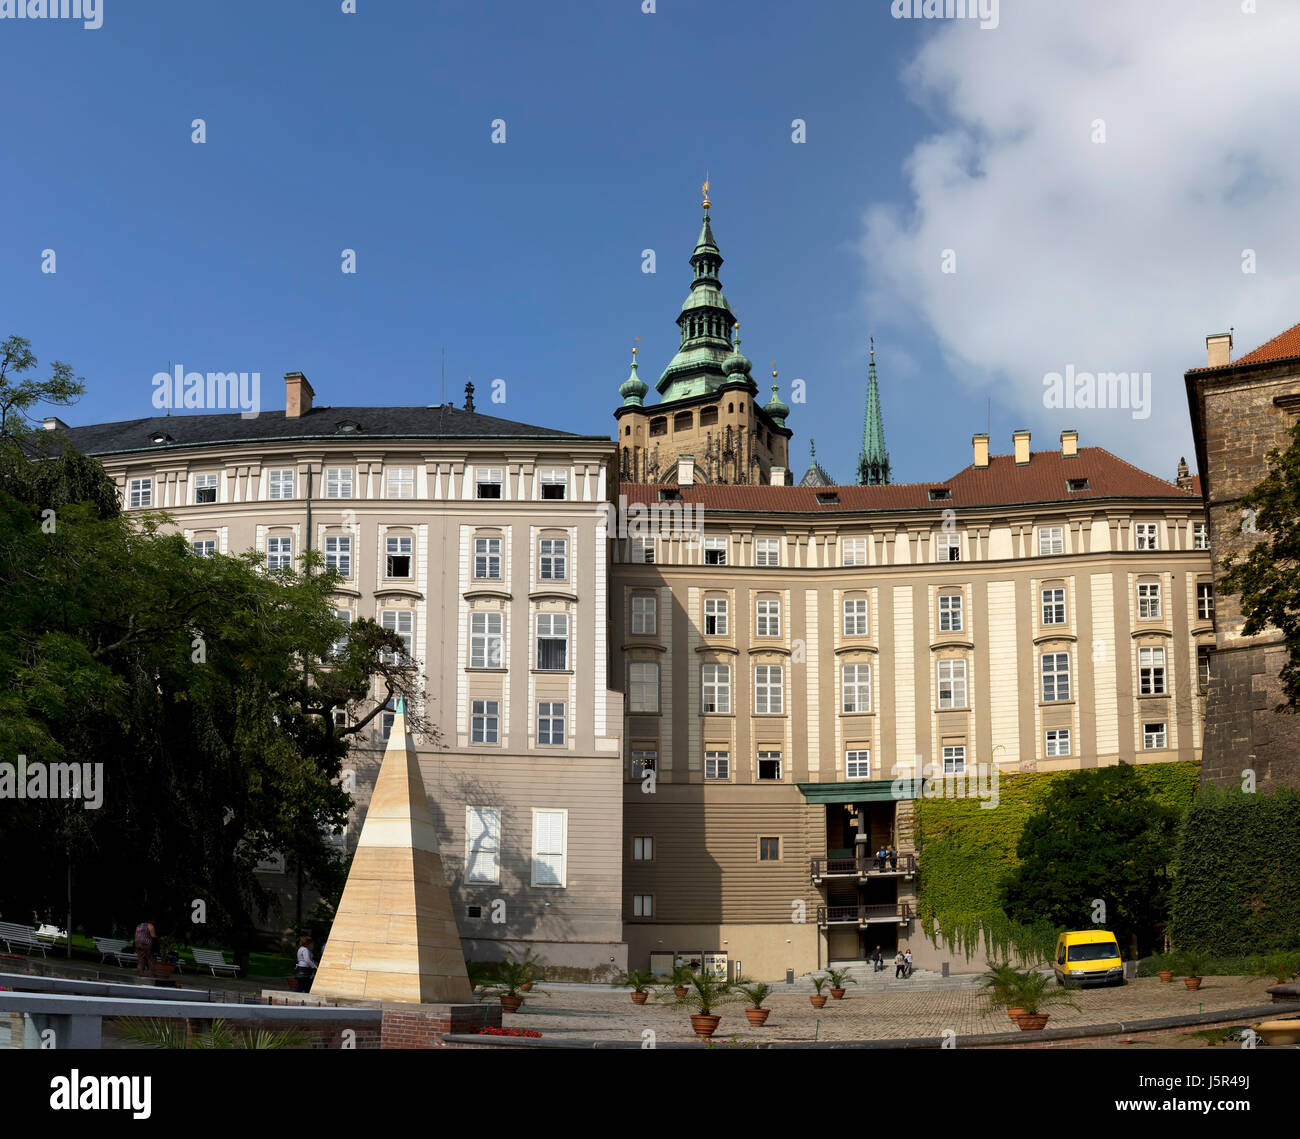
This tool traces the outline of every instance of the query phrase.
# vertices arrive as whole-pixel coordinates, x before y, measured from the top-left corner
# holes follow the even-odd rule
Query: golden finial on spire
[[[638,349],[637,345],[641,339],[640,337],[634,337],[634,345],[632,351],[634,357],[637,355]]]
[[[778,372],[776,368],[776,361],[772,360],[770,363],[772,367],[772,376],[775,380],[778,376]]]
[[[706,178],[702,185],[703,200],[702,205],[706,212],[711,206],[711,202],[709,198],[710,181],[706,170]]]

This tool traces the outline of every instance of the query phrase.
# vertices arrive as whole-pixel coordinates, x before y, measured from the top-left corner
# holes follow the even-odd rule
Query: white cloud
[[[954,375],[975,388],[985,386],[1023,421],[1048,432],[1070,421],[1087,443],[1099,443],[1163,472],[1190,442],[1183,372],[1206,362],[1203,336],[1236,325],[1235,358],[1300,320],[1300,147],[1295,146],[1295,124],[1300,121],[1299,4],[1259,0],[1259,14],[1242,13],[1242,0],[1002,0],[998,28],[984,31],[968,21],[914,21],[909,30],[926,39],[900,77],[909,95],[934,112],[938,132],[916,144],[907,163],[912,198],[906,209],[878,205],[868,210],[863,248],[870,272],[872,309],[898,321],[919,319],[933,332]],[[1043,377],[1071,366],[1082,372],[1151,372],[1154,398],[1149,419],[1135,419],[1126,411],[1049,411],[1043,407]],[[1258,273],[1241,272],[1245,249],[1256,250]],[[944,249],[956,252],[956,274],[940,271]],[[1091,141],[1099,118],[1107,141]]]

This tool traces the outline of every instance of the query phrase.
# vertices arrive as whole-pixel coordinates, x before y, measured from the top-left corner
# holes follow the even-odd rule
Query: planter
[[[519,985],[520,991],[527,993],[531,991],[533,987],[534,982],[530,981]]]
[[[524,1004],[524,997],[516,995],[510,995],[502,994],[499,999],[503,1010],[510,1013],[515,1013]]]
[[[1009,1017],[1013,1022],[1017,1022],[1021,1016],[1025,1015],[1025,1008],[1017,1006],[1015,1007],[1008,1007],[1007,1012]]]
[[[1169,970],[1162,970],[1158,973],[1161,983],[1170,983],[1173,978],[1173,972]]]
[[[648,998],[649,993],[642,991],[639,992],[635,991],[630,994],[634,1004],[639,1005],[644,1005]]]
[[[679,1000],[684,999],[687,994],[688,990],[686,986],[676,986],[673,990],[674,994]]]
[[[1196,976],[1198,977],[1184,977],[1184,984],[1188,990],[1198,990],[1202,981],[1202,977]]]
[[[832,988],[830,991],[831,996],[836,1000],[842,1000],[847,990],[843,988]]]
[[[1021,1030],[1042,1030],[1045,1026],[1050,1014],[1023,1012],[1016,1022]]]
[[[1262,1022],[1256,1026],[1256,1030],[1267,1045],[1291,1045],[1300,1043],[1300,1018],[1290,1020],[1274,1020]]]
[[[763,1008],[746,1008],[745,1013],[751,1026],[760,1027],[764,1025],[770,1014],[771,1009]]]
[[[823,994],[810,995],[810,1000],[813,1007],[820,1009],[824,1008],[828,1000],[828,996]]]
[[[155,961],[152,967],[153,975],[159,978],[166,979],[171,977],[176,968],[175,964]]]
[[[715,1031],[720,1021],[720,1015],[706,1014],[691,1014],[690,1019],[692,1027],[698,1038],[705,1039],[711,1037]]]

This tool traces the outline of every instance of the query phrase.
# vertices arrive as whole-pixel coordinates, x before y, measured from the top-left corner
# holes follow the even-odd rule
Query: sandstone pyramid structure
[[[457,926],[443,872],[437,836],[413,742],[407,730],[404,702],[399,701],[392,729],[343,894],[312,988],[314,994],[339,998],[422,1003],[467,1002],[471,993]]]

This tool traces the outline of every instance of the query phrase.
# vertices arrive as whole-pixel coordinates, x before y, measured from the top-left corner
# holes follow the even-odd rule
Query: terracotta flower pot
[[[1184,984],[1188,990],[1198,990],[1202,981],[1202,977],[1196,976],[1198,977],[1184,977]]]
[[[748,1008],[744,1011],[750,1024],[755,1027],[760,1027],[764,1025],[770,1014],[771,1009],[763,1008]]]
[[[843,1000],[847,989],[842,988],[832,988],[830,991],[831,996],[836,1000]]]
[[[524,1002],[523,996],[502,994],[499,999],[502,1007],[506,1012],[513,1013],[517,1012]]]
[[[1170,983],[1172,980],[1174,975],[1171,970],[1161,970],[1158,975],[1162,983]]]
[[[715,1031],[720,1021],[720,1015],[706,1014],[691,1014],[690,1019],[692,1027],[698,1037],[704,1039],[711,1037]]]
[[[688,990],[686,986],[676,986],[673,990],[676,997],[680,1000],[685,998]]]
[[[531,991],[533,987],[534,982],[531,981],[524,983],[519,986],[521,991],[526,993]]]
[[[644,991],[635,991],[630,994],[634,1004],[640,1005],[644,1005],[648,998],[648,993]]]
[[[1017,1006],[1015,1007],[1008,1007],[1007,1012],[1009,1017],[1013,1022],[1017,1022],[1021,1016],[1025,1015],[1025,1008]]]
[[[1021,1030],[1042,1030],[1045,1026],[1050,1014],[1040,1013],[1029,1013],[1025,1012],[1018,1018],[1016,1022]]]
[[[1271,1020],[1262,1022],[1256,1025],[1256,1030],[1267,1045],[1292,1045],[1300,1042],[1300,1020]]]
[[[810,1000],[814,1008],[820,1009],[824,1007],[828,1000],[828,996],[824,994],[815,994],[810,996]]]

